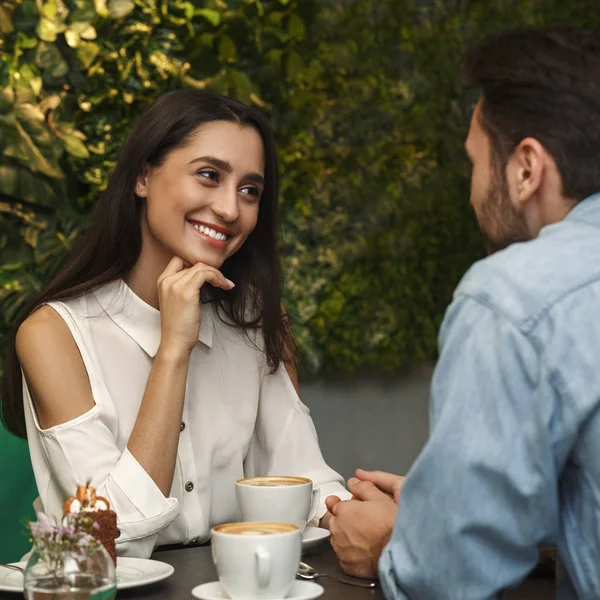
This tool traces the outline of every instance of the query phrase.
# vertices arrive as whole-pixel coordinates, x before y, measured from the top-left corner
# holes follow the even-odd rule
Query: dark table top
[[[176,550],[154,553],[153,558],[174,565],[175,572],[170,578],[159,583],[145,587],[119,592],[118,599],[169,600],[192,598],[191,591],[197,585],[217,580],[217,578],[209,547],[197,547],[181,550]],[[380,589],[371,590],[354,587],[325,578],[321,578],[317,581],[324,589],[323,600],[383,600],[383,595]],[[507,593],[506,600],[551,600],[555,597],[554,580],[529,578],[517,589]],[[320,572],[342,577],[346,577],[341,570],[334,552],[329,543],[323,543],[322,545],[305,554],[302,560]]]
[[[175,569],[173,575],[167,579],[151,585],[120,591],[117,600],[179,600],[192,599],[191,591],[195,586],[217,580],[216,572],[211,557],[210,547],[206,546],[157,552],[151,557],[172,565]],[[324,577],[317,581],[324,589],[323,600],[382,600],[383,595],[380,589],[371,590],[353,587]],[[555,596],[553,579],[528,578],[518,589],[507,592],[505,600],[552,600]],[[339,566],[334,552],[329,543],[324,543],[303,556],[303,561],[309,564],[319,572],[341,577],[345,577]],[[0,592],[0,600],[14,600],[21,597],[17,594]]]

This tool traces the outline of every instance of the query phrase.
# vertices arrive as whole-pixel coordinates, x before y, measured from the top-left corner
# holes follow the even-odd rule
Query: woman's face
[[[260,200],[264,185],[264,151],[260,135],[252,128],[225,121],[214,121],[201,126],[190,138],[187,144],[170,152],[161,166],[148,168],[145,174],[138,176],[135,190],[137,195],[146,199],[147,208],[143,225],[144,242],[158,250],[167,261],[175,254],[191,265],[201,262],[219,269],[225,260],[239,249],[256,226]]]

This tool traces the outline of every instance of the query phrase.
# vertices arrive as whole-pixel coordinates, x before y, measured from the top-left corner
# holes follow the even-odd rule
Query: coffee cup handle
[[[320,489],[314,488],[312,492],[312,501],[310,510],[307,522],[310,522],[315,516],[317,512],[319,507],[320,495]]]
[[[271,567],[270,554],[263,549],[259,547],[255,552],[258,584],[261,589],[265,587],[269,584],[270,578]]]

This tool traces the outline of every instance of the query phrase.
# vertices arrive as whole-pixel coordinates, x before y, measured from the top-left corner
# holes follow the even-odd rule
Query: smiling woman
[[[8,346],[3,395],[3,416],[10,431],[27,436],[42,509],[59,518],[62,502],[80,483],[89,481],[110,503],[119,518],[118,554],[148,557],[156,545],[206,541],[213,524],[237,519],[233,482],[246,476],[279,474],[309,476],[320,489],[322,500],[330,493],[347,498],[341,478],[324,463],[308,409],[300,402],[295,385],[294,346],[281,309],[282,277],[278,252],[278,169],[272,132],[261,114],[238,102],[200,91],[177,91],[163,96],[139,118],[125,145],[91,225],[65,265],[30,307]]]

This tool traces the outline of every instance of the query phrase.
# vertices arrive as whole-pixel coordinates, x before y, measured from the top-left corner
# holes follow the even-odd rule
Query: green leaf
[[[135,6],[132,0],[108,0],[108,8],[110,15],[111,19],[121,19],[125,17],[129,14],[134,10]]]
[[[11,17],[7,10],[0,5],[0,34],[7,35],[13,32],[14,28]]]
[[[9,112],[12,108],[14,103],[14,90],[10,87],[6,87],[4,88],[0,88],[0,114],[5,114]]]
[[[61,97],[55,94],[54,95],[48,96],[41,101],[39,105],[40,110],[44,113],[50,110],[54,110],[60,106],[61,102]]]
[[[193,19],[195,13],[195,9],[192,3],[190,2],[185,2],[181,5],[184,11],[185,18],[189,21]]]
[[[36,96],[39,96],[41,92],[43,83],[42,78],[38,76],[39,77],[34,77],[30,80],[29,84]]]
[[[85,22],[79,21],[80,22],[75,22],[71,25],[70,29],[78,33],[81,38],[87,40],[93,40],[97,38],[97,33],[94,27],[89,22]]]
[[[46,207],[52,207],[56,201],[56,196],[54,191],[47,181],[45,181],[40,175],[35,175],[28,170],[20,167],[8,165],[0,165],[0,193],[13,198],[35,205]]]
[[[304,67],[304,63],[302,59],[298,53],[294,51],[291,51],[288,57],[287,64],[287,77],[288,81],[293,81],[297,79],[303,71]]]
[[[42,18],[38,26],[37,30],[37,34],[40,39],[47,42],[52,42],[56,41],[57,37],[57,27],[54,21],[48,20],[50,19]]]
[[[68,45],[73,48],[77,48],[81,39],[79,34],[71,28],[64,32],[65,38]]]
[[[97,43],[91,42],[81,42],[77,50],[77,55],[85,69],[89,68],[100,52],[100,48]]]
[[[88,23],[92,21],[96,16],[96,11],[92,3],[88,3],[88,6],[83,6],[76,9],[70,15],[72,23],[80,22],[84,22]]]
[[[246,74],[237,70],[232,70],[229,76],[231,85],[235,88],[236,96],[241,100],[247,103],[251,100],[252,84],[250,80]]]
[[[215,10],[209,9],[196,9],[195,14],[202,17],[208,21],[214,26],[218,26],[221,21],[221,13]]]
[[[292,38],[301,40],[305,38],[306,32],[305,26],[303,21],[296,14],[292,14],[288,21],[288,33]]]
[[[237,53],[236,46],[233,40],[228,35],[224,35],[219,39],[218,50],[218,54],[221,61],[226,62],[232,62],[235,60]]]
[[[14,18],[14,25],[18,32],[23,32],[33,30],[39,22],[39,15],[35,0],[24,0],[22,4],[17,9],[13,16]]]
[[[86,146],[83,141],[73,134],[69,134],[64,137],[63,141],[65,148],[69,154],[77,158],[84,159],[90,158],[89,152]]]
[[[29,37],[20,31],[17,35],[17,43],[20,47],[20,48],[25,50],[32,49],[36,47],[38,43],[38,39],[34,37]]]
[[[36,64],[48,74],[52,79],[59,79],[63,77],[67,74],[69,69],[68,64],[63,57],[59,49],[54,44],[44,43],[40,43],[37,49],[35,60]]]
[[[62,178],[63,174],[57,164],[52,164],[41,152],[19,121],[15,120],[14,125],[18,137],[4,149],[4,155],[19,160],[28,165],[31,170],[39,172],[52,178]]]
[[[43,16],[53,21],[56,16],[57,16],[58,10],[57,4],[56,0],[45,0],[47,1],[42,3],[42,9],[41,11]]]

